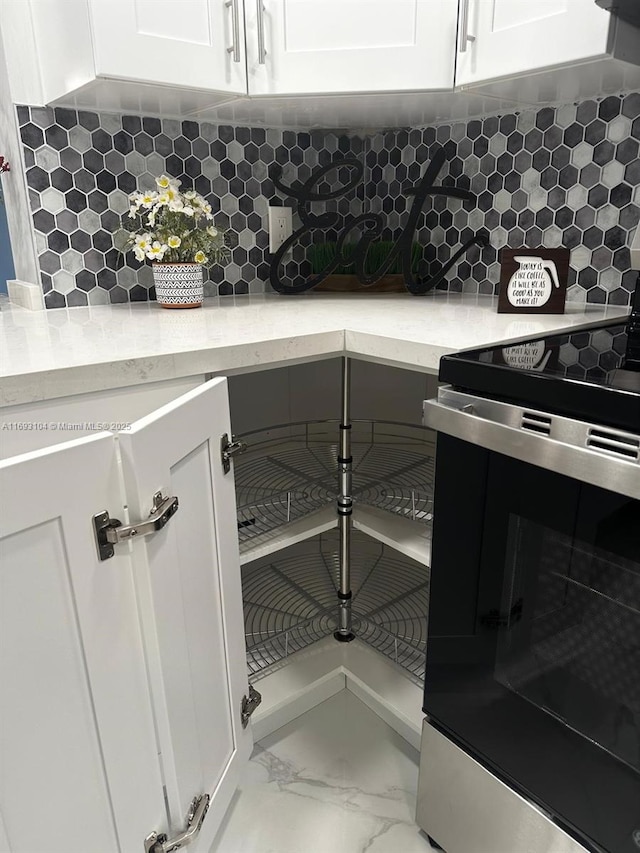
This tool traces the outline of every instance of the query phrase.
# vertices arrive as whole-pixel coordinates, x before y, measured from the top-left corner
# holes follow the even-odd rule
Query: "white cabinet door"
[[[463,85],[494,78],[506,77],[556,65],[573,63],[581,60],[606,54],[610,14],[595,4],[595,0],[460,0],[460,23],[456,72],[456,86]],[[465,40],[465,17],[466,31],[471,38]]]
[[[243,0],[233,0],[227,5],[224,0],[89,0],[95,57],[95,73],[100,76],[199,89],[246,93],[246,70],[244,44]],[[235,46],[235,52],[227,49]]]
[[[248,689],[233,473],[224,474],[220,454],[220,440],[224,433],[231,434],[226,379],[214,379],[134,424],[130,432],[119,435],[129,512],[132,518],[145,518],[149,511],[153,495],[158,491],[179,498],[179,510],[162,530],[133,544],[133,558],[168,808],[170,825],[149,828],[169,833],[182,827],[193,796],[208,793],[213,799],[196,849],[207,850],[238,783],[240,772],[252,749],[251,728],[242,729],[240,712],[242,700]]]
[[[126,549],[108,562],[98,561],[91,520],[93,514],[122,503],[114,436],[102,433],[45,450],[41,450],[0,463],[0,802],[5,838],[0,847],[14,853],[121,853],[139,850],[151,821],[162,821],[165,812],[161,779],[131,565]]]
[[[457,0],[245,0],[249,95],[387,91],[421,89],[447,89],[453,87],[457,6]]]
[[[248,689],[233,474],[223,474],[219,439],[231,431],[226,380],[217,378],[134,423],[127,434],[102,433],[0,462],[0,816],[0,850],[12,853],[126,853],[143,849],[143,841],[153,830],[170,837],[183,831],[192,798],[206,792],[212,799],[198,842],[188,848],[196,853],[208,850],[253,747],[251,729],[241,726],[241,702]],[[146,518],[157,491],[178,496],[180,509],[159,532],[115,545],[115,556],[103,562],[98,559],[92,518],[105,510],[125,524]]]

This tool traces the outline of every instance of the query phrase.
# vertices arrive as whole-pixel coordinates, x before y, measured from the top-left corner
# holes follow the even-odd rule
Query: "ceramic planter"
[[[153,263],[152,265],[157,302],[165,308],[190,308],[201,307],[203,299],[203,284],[202,265],[195,263]]]

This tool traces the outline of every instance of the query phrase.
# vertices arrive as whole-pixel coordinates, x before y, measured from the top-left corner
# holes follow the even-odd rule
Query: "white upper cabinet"
[[[243,0],[162,0],[89,0],[95,58],[95,71],[98,76],[123,78],[145,82],[237,93],[246,93]]]
[[[453,91],[474,87],[504,106],[572,101],[637,87],[640,41],[637,28],[618,20],[591,0],[0,0],[2,11],[0,27],[5,50],[10,92],[13,103],[50,104],[128,114],[187,116],[221,123],[336,127],[401,126],[482,113],[488,108],[485,98]],[[323,96],[371,94],[363,108],[361,100]],[[405,94],[404,98],[388,98],[389,93]],[[309,96],[303,103],[289,96]]]
[[[221,435],[231,432],[226,380],[216,378],[141,419],[120,435],[105,433],[17,456],[0,463],[0,684],[0,850],[4,853],[111,853],[143,850],[143,841],[154,832],[172,838],[184,831],[192,799],[208,794],[211,800],[198,840],[189,849],[197,853],[208,851],[252,749],[252,729],[241,724],[242,699],[248,693],[233,473],[224,473],[220,452]],[[179,508],[159,530],[114,544],[112,558],[99,559],[92,517],[105,511],[125,525],[147,520],[157,492],[178,498]]]
[[[557,65],[574,63],[606,55],[611,15],[591,0],[460,0],[456,85],[466,85],[494,78],[507,77]]]
[[[250,95],[324,93],[376,92],[452,88],[454,75],[457,0],[314,0],[245,0],[247,36],[247,64]]]
[[[57,103],[125,112],[182,115],[246,92],[246,67],[243,0],[62,0],[0,0],[2,7],[1,33],[5,48],[12,100],[17,103],[42,104]]]

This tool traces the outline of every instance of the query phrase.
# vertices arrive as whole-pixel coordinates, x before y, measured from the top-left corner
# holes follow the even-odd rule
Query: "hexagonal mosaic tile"
[[[636,279],[630,268],[629,246],[640,217],[640,93],[630,93],[553,109],[549,108],[423,129],[386,131],[370,139],[366,157],[368,182],[366,187],[369,209],[387,215],[389,224],[385,237],[392,240],[396,235],[390,211],[400,211],[400,228],[411,200],[406,191],[416,180],[415,164],[423,171],[437,145],[443,145],[449,156],[439,177],[439,183],[464,187],[476,194],[477,205],[451,199],[444,207],[436,196],[425,206],[424,226],[417,231],[417,241],[423,245],[427,273],[432,275],[459,250],[474,230],[487,232],[492,246],[485,249],[472,248],[451,268],[442,287],[455,291],[496,293],[499,280],[499,250],[503,247],[567,246],[571,251],[568,299],[599,303],[628,304]]]
[[[211,202],[217,223],[230,229],[230,259],[224,266],[214,265],[205,273],[205,294],[226,295],[269,290],[267,204],[287,202],[275,191],[268,172],[272,162],[285,166],[284,181],[305,180],[316,166],[329,162],[338,142],[326,147],[324,133],[294,133],[290,131],[241,128],[137,116],[118,116],[61,108],[18,108],[42,280],[47,307],[144,301],[154,297],[151,269],[115,249],[113,236],[129,209],[128,195],[135,190],[155,187],[154,178],[164,172],[181,180],[184,190],[193,187]],[[293,283],[309,275],[304,246],[300,244],[286,265],[286,274]],[[353,198],[334,202],[333,209],[349,214]],[[362,142],[355,140],[347,148],[362,151]],[[362,207],[364,188],[359,193],[358,210]]]
[[[305,182],[314,168],[346,155],[360,157],[366,170],[363,184],[344,197],[320,207],[348,216],[370,211],[385,215],[384,239],[395,239],[404,224],[411,201],[408,191],[419,180],[438,145],[444,146],[448,159],[437,182],[472,190],[476,204],[430,196],[415,238],[423,247],[423,274],[434,275],[475,231],[487,231],[492,246],[481,250],[474,246],[453,266],[440,286],[455,291],[497,293],[500,249],[504,246],[567,246],[571,251],[569,299],[599,303],[628,304],[635,278],[630,268],[629,244],[640,217],[640,93],[622,96],[420,129],[401,129],[358,135],[224,126],[151,117],[121,116],[60,108],[18,108],[29,192],[46,305],[52,307],[153,299],[152,270],[114,248],[113,236],[128,208],[127,194],[154,186],[154,177],[165,171],[209,199],[219,224],[231,229],[229,263],[209,268],[204,291],[209,295],[269,291],[267,204],[293,204],[276,192],[268,172],[275,162],[283,167],[283,182]],[[293,284],[309,276],[305,242],[300,243],[284,267],[284,273]],[[333,169],[322,188],[338,188],[343,177]],[[315,239],[335,239],[337,233],[328,231]]]

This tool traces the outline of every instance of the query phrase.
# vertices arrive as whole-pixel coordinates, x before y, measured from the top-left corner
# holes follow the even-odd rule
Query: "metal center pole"
[[[334,634],[335,639],[341,642],[349,642],[356,638],[352,630],[351,598],[352,600],[350,559],[351,553],[352,498],[352,466],[351,443],[350,402],[350,358],[342,357],[342,389],[340,434],[338,464],[339,492],[337,499],[337,508],[340,537],[340,574],[338,594],[339,601],[338,616],[338,629]]]

